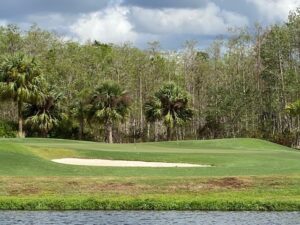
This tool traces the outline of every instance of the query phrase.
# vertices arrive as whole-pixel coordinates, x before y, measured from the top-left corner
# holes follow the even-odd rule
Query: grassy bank
[[[0,210],[55,210],[104,209],[117,210],[121,209],[132,210],[264,210],[289,211],[300,210],[300,152],[292,149],[261,140],[251,139],[230,139],[207,141],[196,141],[172,142],[114,145],[100,143],[44,139],[2,139],[0,143]],[[210,168],[121,168],[73,166],[54,163],[50,160],[65,157],[115,159],[169,162],[180,162],[200,164],[210,164],[214,166]]]
[[[123,209],[130,210],[242,210],[262,210],[291,211],[300,210],[300,176],[245,176],[241,177],[184,177],[172,178],[164,177],[140,178],[132,177],[128,178],[120,177],[106,177],[102,178],[96,177],[0,177],[0,209],[21,210],[71,210],[88,209],[92,210],[96,209],[117,210]]]
[[[81,197],[71,198],[57,198],[53,197],[43,198],[0,198],[0,210],[194,210],[217,211],[300,211],[300,202],[292,200],[289,201],[285,200],[276,200],[270,201],[235,199],[218,199],[218,200],[198,198],[175,196],[170,197],[166,196],[157,197],[137,198],[123,196],[120,198],[85,198]]]

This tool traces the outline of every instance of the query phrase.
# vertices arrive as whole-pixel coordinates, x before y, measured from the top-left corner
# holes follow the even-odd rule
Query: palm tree
[[[71,110],[71,114],[74,119],[78,121],[79,125],[79,138],[81,141],[84,135],[84,127],[86,119],[88,115],[89,110],[88,107],[89,106],[87,101],[83,100],[79,100],[73,105]]]
[[[24,137],[23,128],[23,120],[22,113],[24,102],[27,102],[31,100],[38,102],[42,101],[43,97],[40,93],[39,88],[40,84],[42,80],[41,71],[37,63],[34,58],[29,58],[24,55],[20,54],[10,55],[4,58],[0,66],[0,94],[1,98],[8,99],[12,99],[17,104],[18,112],[18,122],[19,126],[18,137]]]
[[[123,122],[128,114],[129,110],[129,105],[130,101],[127,92],[122,89],[117,83],[110,81],[106,81],[96,89],[92,96],[91,101],[90,117],[95,120],[99,122],[105,126],[107,135],[107,139],[109,143],[113,143],[113,127],[114,123],[119,121]]]
[[[58,124],[61,115],[60,110],[60,103],[62,96],[60,93],[56,93],[54,90],[50,90],[48,93],[44,94],[45,96],[43,101],[41,102],[35,102],[31,104],[25,104],[24,111],[24,117],[26,117],[25,123],[30,126],[34,129],[39,130],[42,134],[43,137],[46,137],[48,133],[52,128]]]
[[[158,139],[157,129],[157,125],[156,125],[159,120],[161,120],[162,116],[162,110],[161,101],[157,98],[152,97],[149,101],[144,104],[145,117],[148,123],[153,123],[154,125],[154,140],[157,141]]]
[[[145,104],[144,108],[145,108],[146,119],[150,122],[159,120],[163,120],[164,123],[167,129],[167,139],[170,140],[172,135],[172,129],[178,125],[182,125],[186,122],[191,119],[193,115],[192,110],[188,106],[188,100],[189,100],[187,92],[182,89],[178,86],[173,83],[168,83],[164,85],[156,92],[151,100]]]

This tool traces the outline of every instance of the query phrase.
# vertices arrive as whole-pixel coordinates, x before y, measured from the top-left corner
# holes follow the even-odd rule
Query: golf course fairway
[[[109,144],[83,141],[25,138],[27,139],[0,139],[0,209],[41,210],[101,209],[182,210],[300,210],[300,151],[262,140],[245,138],[208,140],[127,144]],[[165,168],[161,167],[115,167],[67,165],[50,161],[64,158],[117,160],[170,163],[181,163],[201,165],[211,165],[208,167]]]

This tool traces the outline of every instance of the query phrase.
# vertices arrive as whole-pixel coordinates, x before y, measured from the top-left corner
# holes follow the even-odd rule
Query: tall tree
[[[0,66],[0,95],[4,98],[8,99],[12,99],[17,104],[18,112],[18,122],[19,126],[18,137],[25,137],[23,130],[23,118],[22,113],[24,102],[34,101],[39,102],[43,100],[43,94],[40,93],[40,86],[42,82],[42,74],[40,69],[35,59],[26,56],[22,54],[13,54],[15,55],[10,55],[4,58]]]
[[[160,88],[154,95],[153,99],[146,103],[145,107],[147,114],[147,119],[151,118],[155,119],[162,118],[163,121],[167,129],[167,138],[169,141],[172,137],[172,130],[175,126],[179,125],[183,125],[183,124],[191,119],[193,115],[192,110],[189,108],[188,103],[189,98],[187,92],[178,86],[173,83],[167,83]]]
[[[154,124],[154,140],[156,141],[158,140],[157,127],[157,122],[162,119],[162,108],[161,101],[157,98],[152,98],[152,99],[145,103],[144,106],[145,116],[148,123],[150,123]]]
[[[79,125],[79,134],[78,138],[81,140],[82,140],[85,132],[85,128],[84,130],[86,120],[88,116],[89,110],[89,105],[88,101],[82,99],[78,99],[76,103],[72,106],[71,112],[71,116],[78,121]]]
[[[105,126],[107,135],[107,139],[109,143],[113,143],[113,127],[116,122],[124,122],[129,111],[129,106],[130,102],[128,93],[122,89],[120,85],[112,81],[106,81],[99,86],[95,91],[92,96],[91,101],[91,105],[90,114],[91,118],[99,122]]]

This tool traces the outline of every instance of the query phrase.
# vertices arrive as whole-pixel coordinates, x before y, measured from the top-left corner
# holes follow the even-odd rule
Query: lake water
[[[36,212],[22,211],[0,211],[0,225],[30,225],[34,224],[45,225],[82,225],[80,224],[89,225],[136,225],[147,225],[151,224],[158,225],[189,225],[193,224],[202,225],[300,225],[300,212],[203,212],[195,211],[191,212],[165,211],[68,211],[64,212],[50,211],[40,211]]]

